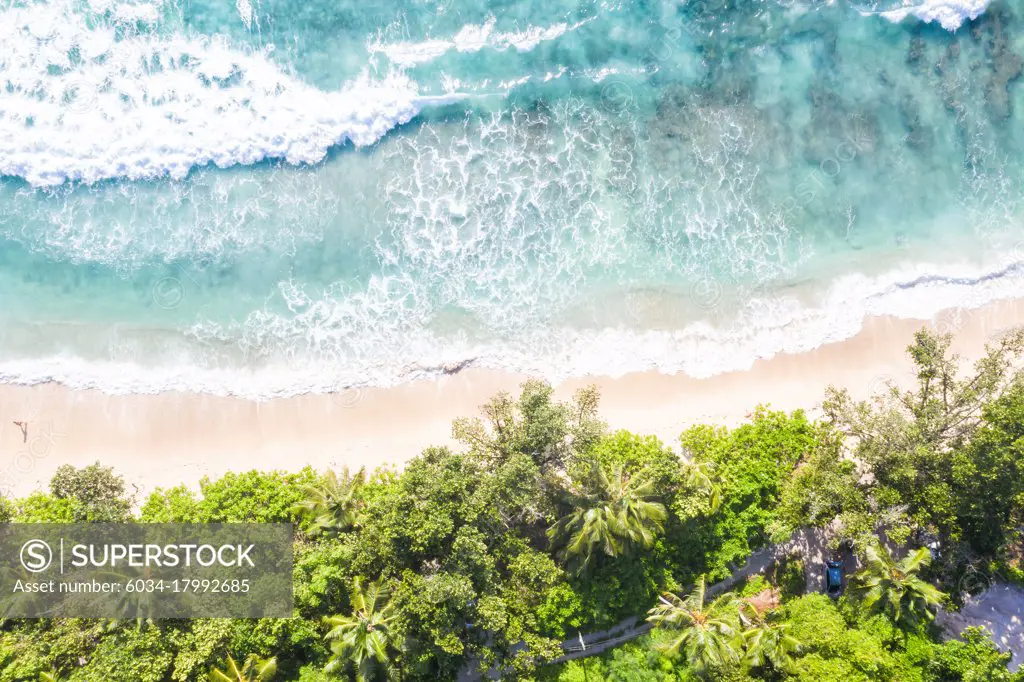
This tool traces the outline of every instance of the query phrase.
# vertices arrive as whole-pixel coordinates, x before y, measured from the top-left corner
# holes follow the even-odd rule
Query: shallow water
[[[23,383],[52,379],[119,392],[179,388],[265,397],[363,384],[389,384],[469,365],[539,372],[552,378],[655,368],[701,376],[743,367],[775,352],[803,350],[856,333],[865,314],[929,316],[949,305],[975,306],[1024,293],[1021,187],[1024,147],[1020,82],[1024,1],[920,3],[901,21],[898,2],[553,2],[454,0],[379,2],[29,2],[4,5],[0,37],[0,376]]]

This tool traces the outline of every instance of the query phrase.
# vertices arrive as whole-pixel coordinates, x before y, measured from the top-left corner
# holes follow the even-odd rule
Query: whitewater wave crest
[[[913,2],[913,0],[901,0],[900,6],[888,8],[879,7],[876,5],[890,3],[876,3],[872,8],[861,10],[865,14],[877,14],[897,24],[911,16],[925,23],[936,22],[949,31],[957,31],[965,22],[974,20],[983,14],[991,3],[991,0],[926,0],[922,2]]]
[[[457,93],[439,99],[421,96],[415,83],[397,72],[376,79],[367,72],[335,91],[322,91],[285,72],[270,59],[270,47],[261,52],[237,49],[224,36],[188,36],[127,29],[118,22],[158,22],[159,9],[154,6],[120,7],[116,17],[77,12],[67,3],[51,2],[9,7],[0,13],[0,70],[8,84],[0,93],[0,175],[19,176],[36,186],[50,186],[72,181],[90,183],[112,178],[145,179],[162,177],[183,178],[193,167],[211,164],[224,167],[278,157],[294,164],[319,162],[332,145],[349,142],[359,146],[373,144],[395,126],[408,122],[428,104],[458,100]]]
[[[407,67],[431,61],[452,50],[462,53],[474,53],[486,48],[502,51],[513,49],[519,52],[528,52],[543,42],[554,40],[567,33],[573,31],[592,20],[587,19],[571,25],[561,22],[548,27],[530,27],[523,31],[505,32],[495,30],[497,21],[492,15],[484,24],[466,24],[452,39],[435,39],[417,42],[387,42],[379,35],[367,46],[370,53],[382,53],[394,64]]]

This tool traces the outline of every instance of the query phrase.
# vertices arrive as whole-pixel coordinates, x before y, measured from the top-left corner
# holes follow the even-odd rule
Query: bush
[[[804,560],[799,555],[791,555],[786,557],[772,568],[770,575],[771,582],[779,587],[783,600],[787,600],[798,597],[804,594],[806,590],[806,576]]]
[[[77,522],[122,522],[131,519],[132,500],[126,493],[124,480],[122,476],[114,474],[112,467],[104,467],[97,463],[79,469],[67,464],[60,466],[56,471],[50,482],[50,489],[55,498],[74,501],[72,512],[73,520]]]
[[[708,518],[689,516],[684,495],[674,507],[677,516],[684,521],[681,528],[669,536],[675,576],[680,583],[691,583],[702,573],[707,574],[709,584],[725,578],[731,573],[731,566],[741,566],[753,551],[769,542],[768,528],[774,521],[783,485],[804,454],[814,449],[822,432],[800,410],[788,415],[761,407],[756,410],[752,422],[731,430],[701,425],[688,430],[680,437],[683,450],[694,463],[710,465],[714,484],[720,488],[720,508]]]

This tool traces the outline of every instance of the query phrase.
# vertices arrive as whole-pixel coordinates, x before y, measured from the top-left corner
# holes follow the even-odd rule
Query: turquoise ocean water
[[[0,9],[0,380],[20,382],[58,381],[120,393],[180,388],[261,398],[360,385],[387,385],[471,366],[538,372],[552,378],[651,369],[702,376],[746,367],[757,358],[854,335],[866,315],[929,316],[950,305],[973,307],[1024,293],[1024,96],[1020,81],[1024,39],[1024,1],[938,0],[869,2],[785,0],[604,1],[462,0],[2,0]]]

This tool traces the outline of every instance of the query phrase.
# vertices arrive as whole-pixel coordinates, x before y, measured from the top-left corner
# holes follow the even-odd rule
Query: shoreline
[[[265,402],[337,391],[339,387],[388,388],[434,380],[467,370],[537,376],[558,383],[589,376],[615,378],[647,372],[705,378],[749,369],[756,359],[799,353],[853,338],[873,316],[933,321],[955,306],[973,310],[995,302],[1024,298],[1024,243],[1014,246],[1011,257],[988,258],[978,252],[955,262],[922,261],[909,264],[897,251],[872,253],[873,264],[857,261],[853,272],[844,272],[839,264],[783,286],[766,299],[715,279],[700,280],[687,290],[662,287],[632,289],[585,302],[566,310],[561,326],[540,329],[522,328],[516,337],[462,338],[449,323],[392,327],[385,319],[380,330],[348,349],[349,365],[338,365],[334,352],[326,351],[327,365],[272,353],[254,358],[233,351],[235,341],[198,334],[191,340],[165,328],[66,322],[15,325],[3,348],[15,358],[0,361],[0,384],[32,386],[55,383],[77,391],[95,390],[110,395],[157,395],[177,392]],[[68,338],[78,350],[49,348],[36,358],[40,339]],[[942,246],[947,252],[959,252],[965,245],[950,243]],[[830,280],[826,289],[818,288],[819,281]]]
[[[202,476],[218,477],[229,471],[316,468],[400,466],[429,445],[451,445],[451,422],[456,417],[478,415],[480,405],[498,391],[516,392],[527,375],[471,368],[455,374],[384,389],[360,389],[332,395],[306,395],[263,402],[193,393],[113,395],[50,383],[34,386],[0,385],[0,493],[21,497],[45,487],[60,464],[83,466],[98,460],[122,475],[140,503],[153,489],[181,484],[196,488]],[[654,435],[674,448],[679,434],[692,423],[738,424],[760,403],[785,411],[803,408],[815,416],[828,384],[848,388],[855,398],[867,397],[890,380],[902,385],[913,380],[905,350],[915,331],[928,324],[954,333],[953,347],[969,362],[979,358],[985,343],[1001,331],[1024,324],[1024,299],[997,302],[974,310],[950,309],[929,320],[869,316],[856,336],[799,354],[782,354],[754,362],[751,368],[698,379],[681,374],[635,373],[616,378],[598,376],[569,379],[555,386],[556,396],[564,400],[581,387],[594,383],[601,391],[600,416],[613,428]],[[28,421],[27,440],[13,422]]]

